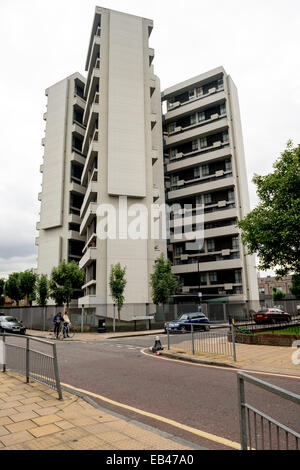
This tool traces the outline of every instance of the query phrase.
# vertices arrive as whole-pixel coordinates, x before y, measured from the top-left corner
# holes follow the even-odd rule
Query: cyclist
[[[54,336],[55,334],[57,339],[59,335],[59,334],[63,319],[62,316],[61,312],[58,312],[57,314],[53,316],[54,332]]]
[[[65,311],[63,317],[63,337],[69,337],[69,328],[71,324],[68,313],[68,311]]]

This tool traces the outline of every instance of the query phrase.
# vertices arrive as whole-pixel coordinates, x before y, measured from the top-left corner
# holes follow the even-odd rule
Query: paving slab
[[[82,398],[66,391],[63,392],[63,400],[54,399],[53,395],[46,386],[35,382],[24,384],[25,377],[12,371],[0,374],[0,403],[10,404],[10,408],[1,409],[0,413],[4,413],[0,418],[0,450],[120,450],[137,450],[141,449],[148,450],[160,449],[181,450],[187,450],[200,449],[196,445],[176,438],[153,428],[134,422],[127,418],[89,403]],[[20,401],[15,398],[21,396],[16,385],[24,385],[23,397]],[[21,401],[26,402],[26,392],[30,403],[21,406]],[[23,409],[27,407],[37,406],[36,410],[30,409]],[[41,398],[45,407],[40,408]],[[12,398],[8,401],[3,399],[8,397]]]

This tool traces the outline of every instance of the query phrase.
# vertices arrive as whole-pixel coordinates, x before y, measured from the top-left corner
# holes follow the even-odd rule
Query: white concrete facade
[[[96,7],[86,64],[87,79],[85,89],[86,107],[84,117],[86,124],[86,131],[83,148],[86,158],[82,176],[82,183],[85,187],[85,198],[82,206],[80,235],[85,237],[85,245],[80,265],[87,272],[84,287],[85,296],[78,303],[100,315],[111,315],[112,303],[109,287],[110,266],[119,262],[126,270],[125,306],[122,311],[122,319],[131,319],[136,305],[140,314],[146,311],[146,304],[151,304],[150,275],[153,271],[154,264],[161,252],[166,252],[166,242],[161,239],[152,241],[149,222],[147,239],[122,239],[119,233],[116,239],[100,240],[97,236],[97,210],[101,204],[110,204],[118,212],[121,197],[125,198],[129,210],[133,205],[141,204],[148,210],[150,223],[151,203],[164,203],[161,102],[159,79],[154,75],[152,66],[153,50],[149,48],[149,37],[153,27],[151,20],[102,8]]]
[[[79,234],[80,222],[79,214],[85,188],[81,184],[81,175],[85,160],[81,150],[81,144],[85,131],[81,118],[82,118],[85,105],[83,94],[85,79],[82,75],[76,73],[47,88],[46,93],[47,99],[47,110],[43,116],[46,123],[45,136],[41,141],[44,148],[43,162],[40,169],[42,173],[42,189],[38,197],[41,202],[40,221],[36,224],[40,235],[35,239],[38,247],[38,260],[37,273],[50,275],[53,267],[58,265],[63,259],[79,261],[84,243],[84,238]]]
[[[236,226],[235,221],[244,217],[250,209],[244,150],[237,91],[231,77],[227,75],[222,66],[167,89],[161,94],[165,111],[163,120],[164,136],[164,157],[166,168],[166,176],[167,200],[169,204],[179,203],[182,207],[186,204],[204,204],[204,245],[200,251],[186,251],[186,243],[176,240],[176,220],[171,221],[171,236],[168,252],[173,264],[172,271],[181,277],[182,295],[197,296],[200,291],[204,299],[226,297],[232,302],[254,301],[253,306],[258,299],[257,278],[254,256],[249,256],[241,242],[239,230]],[[192,210],[189,223],[191,230],[196,219]]]

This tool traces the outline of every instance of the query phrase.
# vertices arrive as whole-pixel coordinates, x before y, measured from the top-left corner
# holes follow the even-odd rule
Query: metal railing
[[[166,324],[167,338],[167,350],[174,349],[196,355],[201,353],[231,357],[236,361],[236,352],[234,332],[234,326],[231,327],[231,341],[228,341],[228,331],[200,331],[194,324],[188,323],[184,323],[185,330],[176,332],[172,331],[171,335],[171,329],[167,326],[170,324]]]
[[[245,393],[245,382],[249,383],[296,404],[300,406],[300,396],[285,390],[244,373],[237,373],[238,387],[238,399],[240,426],[240,430],[241,450],[298,450],[299,446],[300,434],[277,421],[263,412],[257,409],[246,402]]]
[[[56,347],[55,343],[31,337],[2,333],[0,335],[0,344],[2,341],[2,370],[4,373],[8,369],[18,372],[26,377],[26,384],[31,379],[41,383],[52,389],[57,391],[59,399],[63,399],[59,375]]]
[[[255,322],[243,321],[238,322],[234,321],[234,327],[236,332],[240,328],[249,330],[251,333],[256,332],[262,331],[271,333],[279,329],[283,329],[290,328],[288,329],[296,328],[300,326],[300,319],[299,315],[294,315],[296,316],[291,316],[291,320],[289,322],[285,321],[279,321],[279,320],[267,323],[260,323],[256,324]],[[296,331],[295,334],[299,334]]]

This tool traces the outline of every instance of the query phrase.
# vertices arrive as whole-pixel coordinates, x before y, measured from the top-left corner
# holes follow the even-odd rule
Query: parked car
[[[169,332],[185,332],[191,330],[191,323],[193,326],[194,330],[201,330],[208,331],[210,328],[209,319],[202,313],[195,312],[193,313],[189,313],[183,314],[176,320],[169,322],[165,322],[164,327],[165,333],[167,333],[167,329],[169,329]]]
[[[275,324],[283,321],[287,322],[291,321],[291,317],[290,314],[278,308],[263,308],[253,315],[253,320],[254,320],[256,324],[269,323]]]
[[[21,321],[20,321],[14,317],[10,316],[0,316],[0,333],[7,333],[16,334],[20,333],[21,334],[25,334],[26,332],[26,328]]]

